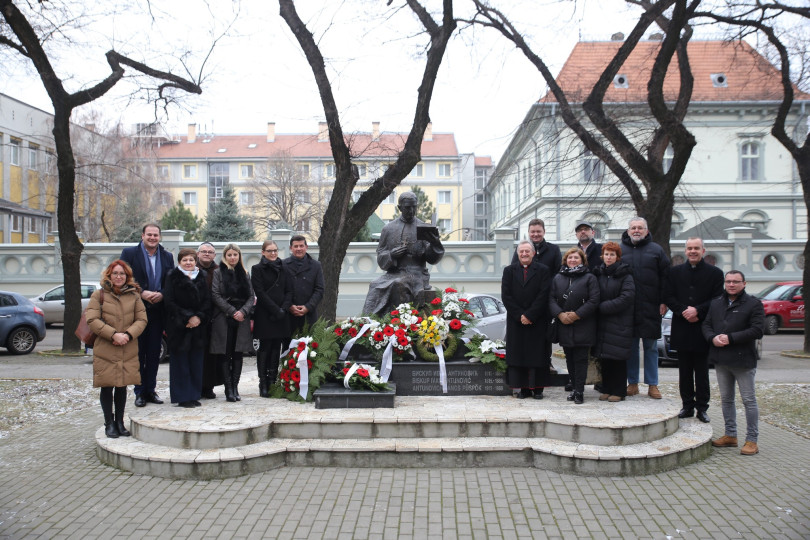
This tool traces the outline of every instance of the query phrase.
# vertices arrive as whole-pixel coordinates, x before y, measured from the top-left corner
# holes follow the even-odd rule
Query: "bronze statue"
[[[386,273],[375,280],[370,284],[363,310],[364,314],[384,314],[403,302],[421,303],[425,295],[424,291],[432,291],[429,281],[430,277],[426,264],[436,264],[443,258],[444,251],[437,228],[427,224],[416,218],[417,198],[413,192],[408,191],[400,195],[397,203],[401,214],[399,218],[385,225],[381,233],[377,250],[377,263]]]

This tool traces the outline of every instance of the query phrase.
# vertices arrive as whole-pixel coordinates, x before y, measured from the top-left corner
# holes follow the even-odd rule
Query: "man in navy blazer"
[[[163,402],[155,391],[157,374],[160,360],[160,349],[163,331],[163,305],[162,284],[167,274],[174,266],[172,254],[160,246],[161,230],[156,223],[148,223],[143,227],[141,241],[137,246],[123,249],[120,258],[131,266],[135,280],[142,288],[141,297],[146,307],[148,322],[145,330],[139,337],[139,353],[141,384],[134,387],[135,405],[139,407],[145,406],[147,402],[162,404]]]

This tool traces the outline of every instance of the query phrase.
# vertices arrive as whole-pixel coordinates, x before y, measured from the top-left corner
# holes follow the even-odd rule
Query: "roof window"
[[[222,153],[226,152],[226,148],[219,148],[217,151],[218,153]]]
[[[723,73],[715,73],[710,75],[712,82],[713,86],[718,88],[723,87],[728,87],[727,76]]]
[[[257,147],[257,144],[255,143],[250,143],[248,146],[249,149],[252,149]]]
[[[618,74],[613,78],[614,88],[629,88],[629,85],[627,76],[623,74]]]

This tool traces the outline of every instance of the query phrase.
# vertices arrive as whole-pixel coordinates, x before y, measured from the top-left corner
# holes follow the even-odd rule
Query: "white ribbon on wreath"
[[[353,363],[349,370],[344,377],[344,386],[346,389],[350,389],[350,380],[352,376],[356,373],[360,366],[358,363]]]
[[[380,377],[382,381],[387,383],[389,377],[392,370],[393,346],[393,341],[397,337],[393,335],[389,337],[388,344],[383,353],[380,370]]]
[[[345,361],[348,356],[349,352],[358,339],[359,339],[373,326],[367,323],[362,326],[360,330],[356,336],[348,340],[343,349],[339,357],[339,361],[341,362]]]
[[[300,343],[304,343],[305,347],[296,358],[296,366],[298,367],[300,375],[299,388],[299,395],[305,400],[307,399],[308,389],[308,370],[309,342],[313,339],[309,337],[297,339],[291,340],[287,350],[280,356],[283,358],[292,350],[297,348]]]
[[[444,355],[443,348],[442,344],[434,345],[434,349],[439,359],[440,377],[440,383],[442,387],[443,393],[448,393],[446,368]]]

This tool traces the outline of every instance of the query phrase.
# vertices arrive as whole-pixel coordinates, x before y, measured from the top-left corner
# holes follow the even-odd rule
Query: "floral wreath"
[[[468,351],[464,357],[470,357],[472,362],[477,360],[484,364],[490,364],[499,373],[505,373],[507,369],[507,365],[505,359],[505,342],[498,340],[491,340],[482,334],[477,334],[472,337],[467,345]]]

